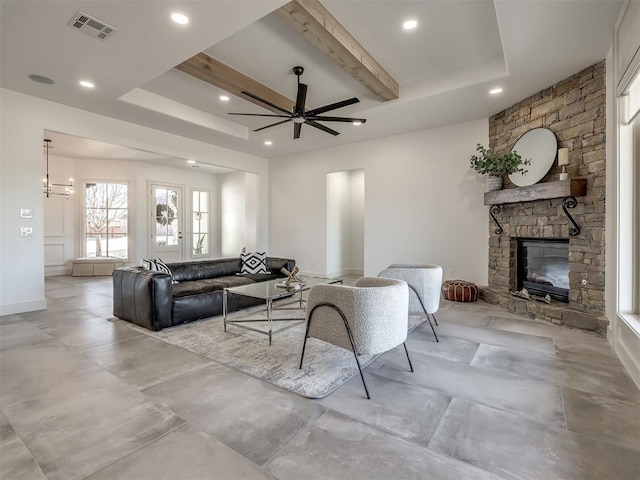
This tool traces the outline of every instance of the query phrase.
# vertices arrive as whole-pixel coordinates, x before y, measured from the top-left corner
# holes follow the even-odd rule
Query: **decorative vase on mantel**
[[[494,175],[488,175],[486,178],[486,186],[487,192],[498,191],[496,190],[501,190],[503,186],[503,180],[502,176]]]

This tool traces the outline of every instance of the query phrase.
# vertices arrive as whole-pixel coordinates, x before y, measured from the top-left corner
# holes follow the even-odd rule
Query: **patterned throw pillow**
[[[155,263],[156,270],[162,273],[166,273],[167,274],[172,275],[172,273],[170,269],[166,264],[165,262],[160,259],[155,259],[154,263]]]
[[[151,259],[150,261],[152,265],[151,270],[157,271],[163,273],[165,273],[171,276],[172,280],[172,284],[176,284],[179,283],[175,280],[173,278],[172,272],[165,262],[160,259]]]
[[[153,259],[143,259],[139,261],[138,266],[145,270],[154,270],[155,268],[155,264]]]
[[[266,274],[271,273],[267,270],[266,263],[266,252],[252,252],[250,253],[241,253],[240,257],[242,262],[241,271],[242,274]]]

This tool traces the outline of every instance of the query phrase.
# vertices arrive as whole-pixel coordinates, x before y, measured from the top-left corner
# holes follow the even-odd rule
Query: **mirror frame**
[[[558,145],[558,141],[554,132],[547,128],[541,127],[537,127],[526,132],[519,137],[514,144],[511,151],[516,151],[524,159],[530,159],[531,165],[525,167],[528,171],[525,175],[517,172],[509,175],[509,178],[513,184],[519,187],[529,186],[539,182],[549,171],[553,165],[557,156]],[[541,136],[528,151],[522,152],[517,147],[520,142],[528,136],[531,137],[534,135]],[[541,132],[549,132],[543,134]],[[527,141],[531,142],[531,138]]]

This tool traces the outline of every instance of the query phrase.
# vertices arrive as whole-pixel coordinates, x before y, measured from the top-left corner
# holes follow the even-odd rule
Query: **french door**
[[[151,183],[150,188],[150,210],[149,214],[150,220],[150,235],[149,256],[153,258],[159,258],[168,263],[173,262],[181,262],[183,258],[184,245],[183,236],[183,191],[181,187]]]

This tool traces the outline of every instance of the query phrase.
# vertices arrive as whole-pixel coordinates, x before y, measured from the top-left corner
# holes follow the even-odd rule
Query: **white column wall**
[[[610,323],[606,337],[636,384],[640,389],[640,315],[633,311],[633,294],[632,290],[634,270],[640,268],[640,262],[634,258],[633,228],[638,228],[638,218],[633,205],[634,190],[640,190],[640,183],[633,166],[634,142],[630,126],[624,125],[618,94],[622,93],[640,66],[640,3],[632,1],[627,3],[615,29],[613,46],[607,57],[607,97],[606,220],[605,310]]]
[[[483,204],[484,180],[469,168],[468,158],[473,154],[477,143],[488,144],[488,119],[469,122],[271,159],[270,164],[270,249],[272,253],[295,259],[304,273],[325,275],[328,271],[326,240],[327,196],[326,173],[345,170],[364,169],[366,196],[364,214],[365,245],[364,252],[364,274],[376,275],[391,262],[426,262],[438,264],[455,276],[483,285],[487,285],[488,241],[488,209]]]
[[[349,172],[342,171],[329,173],[326,177],[327,187],[327,265],[327,274],[330,276],[340,276],[348,273],[349,252],[350,246],[349,215],[350,183],[350,177]]]
[[[172,134],[47,101],[1,88],[0,116],[1,120],[0,175],[0,315],[45,308],[44,287],[44,236],[42,178],[42,142],[45,129],[52,130],[183,158],[187,158],[259,174],[260,205],[265,207],[260,211],[265,213],[269,198],[268,161],[263,158],[237,152]],[[267,215],[261,212],[258,231],[258,248],[266,250],[268,246]],[[19,218],[19,208],[31,208],[34,217],[28,221]],[[20,226],[33,226],[33,237],[20,237]]]
[[[363,169],[359,169],[350,172],[349,225],[349,270],[351,274],[364,275],[364,218],[365,196],[365,177]]]

